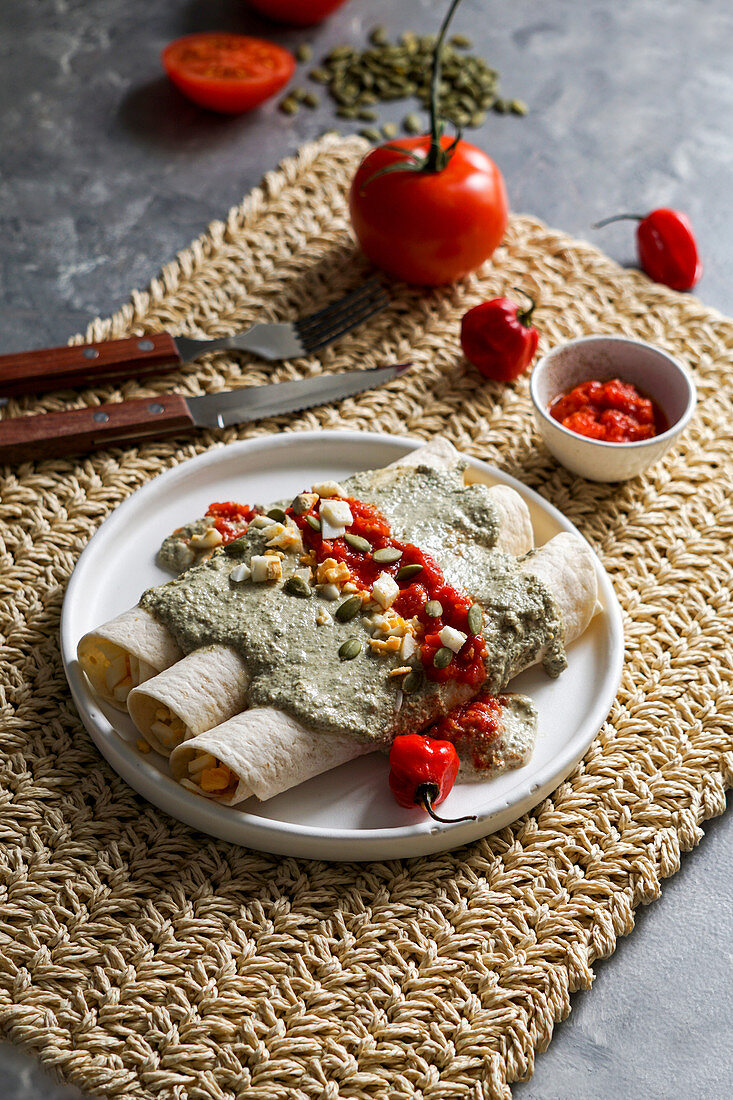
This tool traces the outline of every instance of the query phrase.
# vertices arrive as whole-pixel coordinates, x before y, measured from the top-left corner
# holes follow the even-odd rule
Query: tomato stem
[[[520,288],[514,287],[511,289],[529,299],[531,304],[529,308],[522,310],[518,309],[517,318],[521,324],[528,328],[532,325],[531,319],[536,306],[536,300],[527,292]]]
[[[469,815],[457,818],[445,818],[438,815],[433,808],[433,803],[439,792],[437,784],[433,783],[423,783],[416,788],[415,795],[415,802],[419,805],[435,820],[441,823],[456,823],[466,821],[477,820],[476,815]]]
[[[453,15],[461,0],[453,0],[441,26],[434,50],[432,75],[430,91],[430,146],[426,159],[424,171],[437,172],[445,168],[456,144],[449,150],[443,150],[441,140],[444,128],[444,123],[439,113],[440,93],[440,78],[442,65],[444,40]]]
[[[645,220],[646,215],[631,213],[622,213],[604,219],[592,225],[593,229],[601,228],[616,221],[625,220],[634,220],[641,221]]]

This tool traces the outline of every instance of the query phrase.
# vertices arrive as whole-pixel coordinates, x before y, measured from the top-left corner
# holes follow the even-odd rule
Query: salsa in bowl
[[[615,482],[637,476],[661,457],[687,425],[696,405],[695,387],[686,369],[668,353],[650,344],[624,337],[593,336],[579,338],[554,348],[537,363],[529,385],[540,435],[551,453],[572,472],[594,481]]]

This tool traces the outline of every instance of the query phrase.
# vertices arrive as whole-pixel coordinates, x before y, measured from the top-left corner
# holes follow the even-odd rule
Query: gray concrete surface
[[[242,0],[42,0],[4,0],[0,10],[0,276],[3,352],[63,342],[95,315],[109,313],[214,218],[222,216],[279,159],[335,123],[330,105],[290,120],[269,104],[250,116],[222,119],[186,103],[162,76],[157,55],[166,41],[195,29],[226,29],[267,34],[288,45],[310,40],[319,52],[340,41],[363,41],[366,29],[380,21],[391,30],[435,28],[445,7],[439,0],[352,0],[316,31],[286,31],[251,15]],[[729,127],[733,112],[733,8],[727,0],[525,0],[509,4],[486,0],[464,0],[455,27],[472,35],[480,51],[501,70],[503,93],[525,99],[532,110],[527,118],[491,116],[473,139],[488,150],[504,171],[513,207],[599,244],[622,263],[634,260],[633,228],[626,224],[592,232],[593,221],[620,210],[670,205],[686,209],[695,226],[707,269],[697,291],[704,303],[733,312],[733,138]],[[729,857],[733,844],[733,817],[709,824],[707,837],[655,904],[640,914],[636,931],[598,971],[594,990],[575,996],[573,1012],[538,1063],[532,1082],[515,1087],[517,1100],[655,1100],[666,1097],[711,1100],[730,1096],[732,939]],[[73,1093],[59,1090],[11,1047],[0,1048],[0,1100],[67,1100]],[[402,118],[404,105],[390,105],[382,118]]]

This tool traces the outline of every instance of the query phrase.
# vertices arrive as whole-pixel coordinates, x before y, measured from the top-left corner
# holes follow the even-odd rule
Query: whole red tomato
[[[189,98],[201,106],[223,113],[237,114],[255,107],[280,90],[292,76],[296,66],[295,59],[291,53],[273,42],[242,35],[219,32],[203,32],[182,37],[170,43],[161,54],[162,63],[171,81]]]
[[[539,335],[531,320],[536,303],[530,298],[530,308],[521,310],[516,303],[506,298],[497,298],[482,303],[471,309],[462,317],[460,338],[464,355],[484,376],[492,380],[506,382],[513,381],[529,366],[537,349]]]
[[[410,156],[390,144],[379,146],[369,152],[359,166],[350,190],[350,209],[352,225],[361,248],[373,263],[391,275],[409,283],[435,285],[449,283],[471,272],[488,259],[503,239],[508,219],[508,203],[502,175],[492,160],[480,149],[464,141],[459,141],[446,165],[439,171],[410,171]],[[402,140],[399,147],[418,157],[427,157],[430,147],[430,137],[426,135]],[[439,140],[443,149],[448,149],[454,142],[446,134]],[[405,162],[405,170],[394,170],[390,166]]]
[[[321,21],[343,4],[345,0],[249,0],[250,6],[260,13],[274,20],[300,26],[307,26],[315,24]]]

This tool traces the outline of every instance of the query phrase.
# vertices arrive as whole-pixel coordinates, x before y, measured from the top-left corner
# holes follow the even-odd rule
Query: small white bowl
[[[530,389],[538,428],[547,447],[556,459],[572,472],[588,479],[601,482],[616,482],[637,476],[660,458],[685,428],[693,413],[696,402],[695,387],[686,369],[669,354],[650,344],[624,337],[608,336],[589,336],[576,339],[555,348],[538,361],[531,374]],[[582,382],[590,380],[606,381],[615,377],[631,383],[658,404],[670,426],[664,433],[647,440],[628,443],[610,443],[582,436],[565,428],[550,415],[549,407],[555,398]]]

